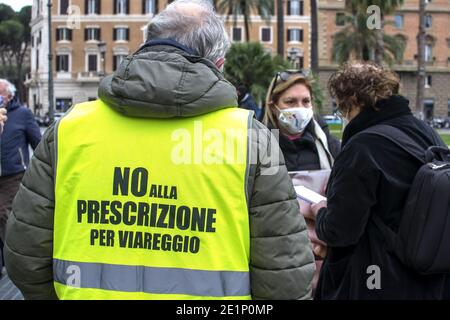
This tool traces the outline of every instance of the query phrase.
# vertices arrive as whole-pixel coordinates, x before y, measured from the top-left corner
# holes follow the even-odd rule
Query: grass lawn
[[[340,141],[342,138],[342,125],[334,124],[330,124],[329,127],[331,134],[338,138]],[[448,146],[450,146],[450,134],[444,134],[440,133],[441,137]]]
[[[329,124],[330,133],[336,137],[340,140],[342,139],[342,125],[336,124]]]
[[[441,134],[441,137],[448,146],[450,146],[450,134]]]

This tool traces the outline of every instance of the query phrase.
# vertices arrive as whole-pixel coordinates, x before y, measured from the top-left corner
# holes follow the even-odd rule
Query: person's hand
[[[316,257],[320,257],[318,258],[323,259],[326,257],[327,253],[327,246],[325,245],[317,244],[313,243],[313,251]]]
[[[315,220],[320,209],[328,207],[327,206],[327,201],[322,201],[316,204],[311,205],[311,211],[314,217],[314,221]]]
[[[326,244],[318,238],[316,233],[315,230],[315,221],[314,221],[310,219],[305,219],[308,231],[308,235],[310,239],[313,244],[317,244],[319,245],[326,246]]]
[[[299,204],[300,208],[300,212],[301,212],[305,219],[315,220],[315,217],[311,209],[311,204],[308,202],[301,199],[298,199]]]
[[[7,119],[6,112],[7,114],[7,112],[6,108],[2,108],[4,107],[0,108],[0,133],[2,133],[4,125]]]

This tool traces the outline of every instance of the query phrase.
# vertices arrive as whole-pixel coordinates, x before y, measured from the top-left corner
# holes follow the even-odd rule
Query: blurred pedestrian
[[[260,121],[262,120],[262,108],[259,107],[255,101],[253,97],[246,86],[242,85],[241,85],[236,88],[238,97],[238,101],[239,107],[248,110],[253,111],[254,113],[255,118]]]
[[[101,81],[99,91],[100,100],[76,105],[54,126],[48,129],[25,177],[13,205],[13,214],[8,222],[6,260],[9,275],[27,299],[194,299],[203,298],[226,299],[310,299],[314,263],[304,219],[298,215],[298,204],[284,164],[277,161],[269,161],[269,148],[276,154],[277,144],[269,145],[270,134],[248,111],[237,108],[236,89],[222,76],[225,55],[230,44],[223,22],[215,13],[210,1],[176,0],[154,17],[148,27],[148,40],[137,52],[124,59],[116,72]],[[208,136],[218,143],[218,150],[199,146]],[[249,132],[260,129],[264,135],[259,141]],[[233,160],[235,149],[244,161]]]
[[[399,94],[399,80],[396,74],[372,63],[362,62],[345,63],[329,80],[329,87],[332,97],[336,99],[340,114],[348,124],[344,130],[342,144],[343,148],[333,167],[327,190],[327,203],[321,203],[313,207],[317,236],[328,245],[327,255],[322,268],[315,298],[320,299],[450,299],[450,274],[423,275],[404,265],[392,250],[388,240],[375,222],[379,221],[393,233],[398,232],[405,202],[416,174],[423,163],[393,141],[401,141],[399,137],[392,136],[392,141],[382,136],[368,132],[369,128],[383,124],[410,137],[423,152],[433,145],[446,146],[438,134],[429,126],[414,117],[409,106],[409,101]]]
[[[3,243],[5,239],[5,234],[6,222],[10,213],[13,200],[19,188],[20,182],[29,163],[29,145],[35,150],[41,138],[40,130],[31,111],[21,105],[15,95],[16,90],[13,84],[4,79],[0,79],[0,95],[4,108],[0,108],[7,111],[8,120],[3,124],[3,120],[1,120],[3,131],[0,136],[0,154],[1,158],[0,167],[0,239]]]

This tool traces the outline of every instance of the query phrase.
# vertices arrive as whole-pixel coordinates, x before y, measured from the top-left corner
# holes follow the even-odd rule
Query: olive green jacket
[[[250,166],[246,187],[250,228],[250,272],[252,297],[256,299],[311,299],[311,286],[315,268],[314,259],[304,219],[300,214],[295,192],[284,163],[270,162],[268,156],[271,145],[279,151],[278,143],[270,144],[270,133],[266,131],[266,140],[256,135],[251,140],[251,158],[259,160]],[[125,59],[114,74],[105,78],[100,84],[99,97],[109,106],[126,116],[159,118],[190,117],[237,105],[235,89],[209,60],[193,56],[180,49],[166,45],[157,45],[143,49]],[[13,210],[7,224],[5,251],[6,266],[11,279],[22,292],[26,299],[56,299],[53,283],[53,265],[52,261],[55,199],[54,186],[56,125],[47,130],[42,141],[37,148],[13,204]],[[267,130],[255,119],[251,126],[255,129]]]

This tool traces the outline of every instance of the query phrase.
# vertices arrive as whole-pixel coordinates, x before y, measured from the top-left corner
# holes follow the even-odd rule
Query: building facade
[[[399,74],[401,81],[401,93],[410,100],[410,105],[418,116],[423,109],[425,118],[440,117],[450,117],[450,0],[428,0],[426,8],[426,50],[425,55],[427,76],[426,77],[424,105],[421,110],[416,110],[417,74],[417,53],[418,49],[417,38],[419,27],[419,0],[405,0],[403,5],[393,15],[386,17],[386,21],[392,21],[384,27],[386,34],[401,37],[407,41],[402,63],[391,66]],[[325,89],[329,77],[338,67],[332,60],[333,35],[343,28],[342,22],[338,17],[345,12],[344,1],[334,0],[319,0],[319,51],[320,77],[322,85]],[[327,94],[324,112],[331,114],[334,103]]]
[[[53,70],[55,112],[64,112],[73,104],[96,99],[98,85],[102,76],[113,73],[124,57],[134,52],[145,42],[147,25],[155,15],[167,5],[167,0],[52,0],[52,24],[51,28],[53,56],[52,66]],[[48,110],[48,45],[49,37],[47,7],[47,0],[34,0],[31,25],[32,32],[31,71],[25,83],[29,89],[29,105],[37,114],[44,115]],[[310,14],[309,1],[292,0],[284,2],[285,26],[284,34],[285,40],[285,57],[292,60],[299,68],[308,68],[310,64],[309,58],[310,46]],[[269,23],[265,21],[256,13],[251,14],[250,41],[260,42],[269,53],[276,54],[277,48],[276,4]],[[241,16],[236,23],[222,15],[232,42],[245,42],[244,20]]]

